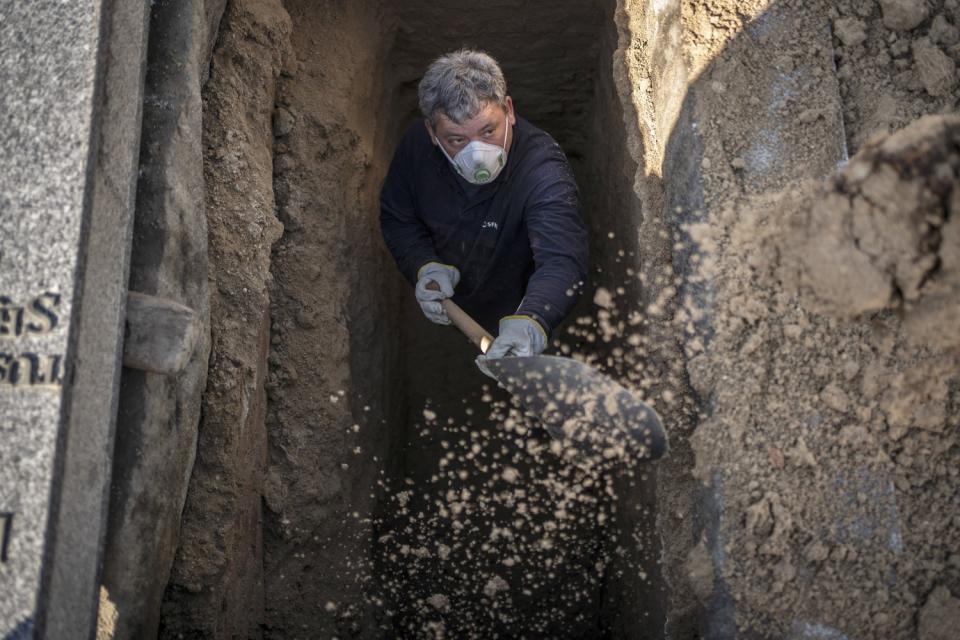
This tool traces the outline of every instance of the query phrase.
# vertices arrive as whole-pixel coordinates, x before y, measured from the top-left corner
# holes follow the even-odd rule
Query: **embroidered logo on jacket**
[[[496,230],[499,228],[497,221],[483,221],[481,227],[483,229],[492,229]]]

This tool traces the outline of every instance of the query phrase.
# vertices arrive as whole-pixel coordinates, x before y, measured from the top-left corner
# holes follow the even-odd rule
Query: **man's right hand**
[[[460,280],[460,273],[456,267],[435,262],[428,262],[419,269],[415,292],[416,298],[427,318],[433,322],[439,324],[449,325],[451,322],[439,301],[453,296],[455,287]],[[429,283],[436,283],[436,288],[428,288]]]

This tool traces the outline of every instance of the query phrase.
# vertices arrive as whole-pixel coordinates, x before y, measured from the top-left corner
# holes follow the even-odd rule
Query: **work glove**
[[[548,338],[545,329],[531,317],[522,315],[513,315],[502,318],[499,323],[499,334],[485,354],[477,358],[476,362],[481,371],[493,377],[486,365],[486,361],[509,356],[532,356],[540,354],[546,347]]]
[[[435,262],[428,262],[418,270],[418,279],[415,289],[415,296],[423,312],[428,319],[437,324],[449,325],[451,322],[439,301],[453,296],[455,287],[460,280],[460,273],[456,267]],[[439,291],[427,287],[432,282],[439,286]]]

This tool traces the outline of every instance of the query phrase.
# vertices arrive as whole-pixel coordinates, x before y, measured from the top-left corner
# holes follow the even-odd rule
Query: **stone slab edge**
[[[146,1],[106,0],[104,7],[99,96],[96,104],[92,172],[92,194],[81,252],[86,262],[79,282],[81,303],[76,314],[76,355],[72,384],[64,410],[67,425],[63,463],[64,481],[57,515],[44,634],[45,639],[92,637],[96,627],[98,595],[106,526],[120,375],[129,265],[139,153],[149,11]]]
[[[0,357],[0,436],[4,445],[0,450],[0,636],[7,638],[50,637],[82,638],[92,636],[105,505],[104,496],[109,477],[129,245],[130,206],[139,140],[139,95],[137,53],[142,46],[143,32],[128,29],[144,7],[107,0],[87,0],[83,3],[26,5],[12,0],[0,0],[0,109],[8,126],[0,132]]]

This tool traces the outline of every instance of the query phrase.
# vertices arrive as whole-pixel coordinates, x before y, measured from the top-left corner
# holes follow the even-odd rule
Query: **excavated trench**
[[[922,637],[929,620],[957,618],[956,447],[957,244],[955,119],[929,118],[883,141],[884,131],[956,105],[956,46],[957,3],[930,0],[948,13],[898,36],[883,8],[808,1],[493,0],[468,6],[453,0],[229,0],[186,14],[157,2],[157,12],[191,45],[159,58],[177,92],[202,85],[202,146],[199,93],[175,97],[190,106],[168,142],[146,144],[190,178],[156,191],[182,226],[182,198],[204,195],[209,259],[165,248],[177,281],[209,285],[211,344],[208,373],[152,390],[143,416],[163,415],[163,437],[176,451],[127,440],[116,477],[134,488],[106,557],[105,580],[127,637],[147,636],[157,614],[161,637],[373,638],[550,637]],[[654,403],[671,433],[671,455],[653,466],[579,458],[555,443],[473,366],[473,350],[456,330],[431,324],[423,316],[379,237],[378,196],[395,144],[417,114],[416,84],[435,55],[463,46],[486,49],[502,63],[518,114],[553,135],[569,156],[578,180],[592,250],[586,292],[550,348],[588,361]],[[128,459],[144,462],[143,483],[126,480]],[[146,105],[167,117],[168,101],[152,96]],[[180,82],[180,55],[189,57],[190,82]],[[876,102],[875,78],[891,93]],[[193,169],[203,149],[203,183]]]
[[[576,465],[531,421],[510,410],[507,397],[474,367],[472,349],[456,330],[427,323],[376,238],[376,194],[394,146],[405,127],[417,118],[416,85],[424,69],[439,53],[468,45],[486,50],[501,62],[518,114],[555,136],[574,166],[590,236],[592,272],[583,300],[556,336],[554,349],[592,361],[630,385],[642,376],[623,356],[631,306],[617,301],[638,300],[637,259],[630,246],[641,213],[632,186],[634,172],[611,62],[617,42],[613,0],[588,2],[485,3],[466,9],[454,2],[369,3],[341,12],[310,2],[286,2],[293,24],[293,59],[278,83],[274,182],[284,234],[274,249],[272,391],[266,417],[270,438],[264,553],[267,628],[275,635],[349,630],[409,637],[512,637],[519,633],[540,637],[602,637],[644,627],[652,638],[662,626],[661,591],[657,578],[658,543],[653,532],[652,479],[643,468]],[[340,334],[334,345],[315,338],[317,325]]]
[[[649,517],[636,522],[615,517],[623,493],[637,493],[644,481],[637,478],[621,485],[623,471],[578,468],[534,425],[508,410],[508,397],[473,367],[474,352],[455,329],[427,324],[407,291],[402,312],[403,407],[390,427],[393,438],[378,516],[375,576],[395,628],[410,636],[443,632],[455,637],[528,634],[549,637],[598,637],[613,632],[620,615],[623,575],[651,574],[656,554]],[[506,5],[464,11],[436,3],[406,3],[399,17],[402,27],[389,57],[393,66],[386,76],[396,83],[392,109],[397,135],[412,120],[418,120],[414,92],[418,75],[438,52],[469,45],[485,48],[502,63],[519,114],[552,134],[564,149],[578,177],[585,219],[590,229],[593,271],[583,302],[557,334],[555,349],[597,361],[611,372],[623,359],[610,356],[621,342],[613,329],[604,337],[593,300],[598,290],[607,323],[616,325],[618,310],[605,296],[619,287],[624,300],[634,279],[625,275],[634,257],[619,249],[617,237],[628,237],[637,209],[629,180],[634,172],[624,145],[623,121],[610,67],[616,42],[612,2],[568,3],[561,12],[554,2],[533,2],[505,13]],[[655,622],[657,598],[647,597],[645,611],[630,612],[638,621]],[[641,556],[618,542],[621,535],[645,541],[648,556]]]

